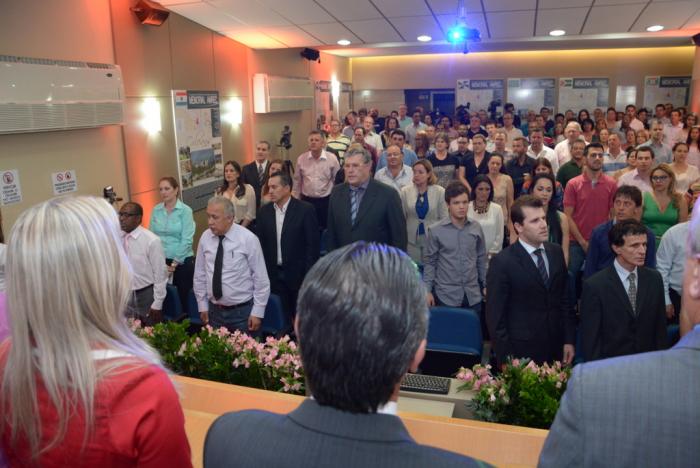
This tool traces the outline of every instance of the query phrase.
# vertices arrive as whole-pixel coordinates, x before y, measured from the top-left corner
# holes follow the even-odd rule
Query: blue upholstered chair
[[[183,315],[182,306],[178,295],[178,291],[176,287],[170,284],[166,284],[166,296],[163,303],[163,317],[169,321],[181,319]]]
[[[482,349],[483,345],[480,320],[478,315],[474,310],[439,306],[431,308],[427,341],[427,353],[421,368],[424,373],[434,375],[453,376],[460,366],[468,367],[481,362]]]
[[[261,328],[262,336],[269,335],[277,337],[289,330],[290,326],[289,322],[283,310],[280,298],[274,294],[270,294]]]

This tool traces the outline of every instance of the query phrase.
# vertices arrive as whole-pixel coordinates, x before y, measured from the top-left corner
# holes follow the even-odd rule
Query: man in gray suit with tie
[[[540,457],[539,467],[597,466],[632,467],[642,466],[657,467],[674,467],[697,466],[700,459],[700,399],[697,394],[700,378],[700,206],[696,204],[689,231],[689,248],[684,272],[681,323],[681,332],[686,334],[679,343],[669,350],[620,357],[579,365],[575,369]]]
[[[327,249],[331,250],[361,240],[391,245],[405,251],[407,247],[407,236],[406,223],[400,199],[396,190],[371,178],[372,157],[367,150],[358,145],[351,145],[345,156],[345,163],[344,167],[346,182],[334,187],[330,196],[327,227]]]
[[[428,313],[423,286],[410,257],[396,248],[373,243],[357,242],[331,252],[316,263],[306,276],[299,295],[295,325],[310,398],[289,414],[283,415],[257,410],[249,410],[223,415],[214,422],[206,438],[204,453],[204,467],[359,467],[406,468],[479,466],[479,461],[432,447],[417,445],[396,413],[400,383],[407,371],[415,371],[425,353]]]

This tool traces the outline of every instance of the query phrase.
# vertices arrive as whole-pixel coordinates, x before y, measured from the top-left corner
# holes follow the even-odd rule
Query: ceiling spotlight
[[[417,37],[417,40],[421,42],[428,42],[432,40],[432,37],[428,35],[421,35]]]
[[[351,41],[350,41],[346,39],[342,39],[337,41],[337,44],[342,46],[346,46],[351,44]]]
[[[664,26],[660,25],[653,25],[646,28],[646,31],[651,32],[656,32],[660,31],[664,29]]]
[[[566,31],[560,29],[556,29],[549,32],[550,37],[551,36],[562,36],[566,34]]]

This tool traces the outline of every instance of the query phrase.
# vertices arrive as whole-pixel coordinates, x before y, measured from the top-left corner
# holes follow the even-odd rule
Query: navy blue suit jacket
[[[613,264],[615,257],[614,253],[609,245],[608,234],[613,225],[613,221],[609,221],[595,227],[591,235],[589,242],[589,246],[584,269],[584,278],[587,278]],[[656,264],[656,246],[655,235],[651,230],[647,228],[647,248],[645,262],[645,266],[651,268],[655,268]]]

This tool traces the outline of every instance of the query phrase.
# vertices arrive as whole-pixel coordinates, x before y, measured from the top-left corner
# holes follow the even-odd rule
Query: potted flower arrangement
[[[215,329],[210,326],[203,327],[195,336],[187,333],[189,321],[160,323],[152,327],[142,327],[140,321],[136,320],[130,323],[132,331],[159,352],[166,366],[174,372],[185,376],[288,393],[304,394],[304,384],[303,371],[296,343],[287,336],[279,339],[268,337],[262,343],[240,331],[231,332],[224,328]]]
[[[473,411],[475,417],[479,420],[547,429],[551,426],[559,406],[560,400],[566,388],[566,384],[571,374],[571,369],[557,361],[550,365],[546,363],[540,366],[527,359],[512,359],[504,367],[501,373],[495,376],[491,373],[491,366],[476,365],[472,369],[460,368],[456,378],[465,382],[459,387],[459,391],[470,390],[474,392],[474,396],[468,404]]]

